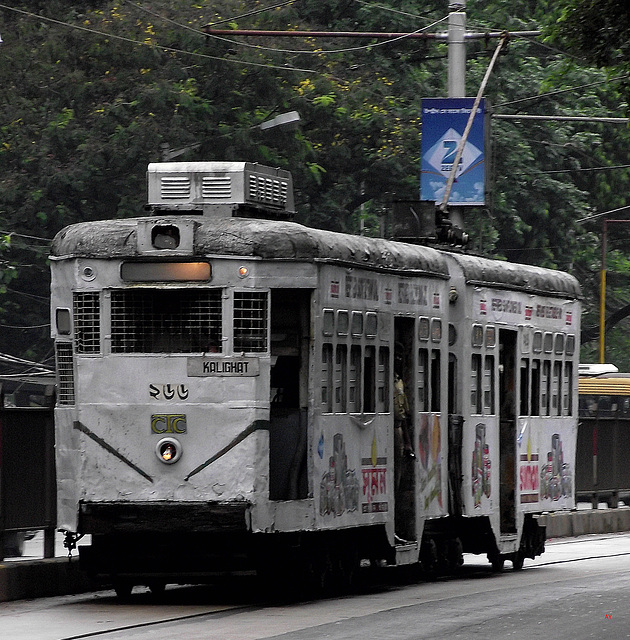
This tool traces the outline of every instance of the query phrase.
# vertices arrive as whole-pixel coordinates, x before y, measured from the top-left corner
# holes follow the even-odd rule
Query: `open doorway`
[[[413,350],[415,330],[415,318],[397,317],[394,321],[395,344],[394,353],[394,376],[393,380],[394,398],[394,465],[395,487],[394,491],[395,507],[395,530],[397,538],[410,541],[416,539],[415,506],[415,452],[414,444],[415,388],[414,355]]]
[[[270,500],[288,500],[306,498],[308,493],[307,470],[307,427],[309,352],[309,338],[311,291],[300,289],[272,289],[271,294],[271,358],[270,391],[271,404],[270,413]]]
[[[500,442],[500,525],[501,533],[516,533],[516,424],[517,404],[515,387],[516,383],[516,362],[517,332],[513,330],[499,329],[499,372]]]

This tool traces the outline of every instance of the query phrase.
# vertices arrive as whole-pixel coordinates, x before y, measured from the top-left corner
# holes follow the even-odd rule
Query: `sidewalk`
[[[12,600],[45,597],[91,591],[96,587],[79,568],[78,551],[74,549],[71,560],[68,556],[68,551],[63,546],[63,535],[58,532],[55,542],[55,558],[44,558],[44,532],[39,530],[33,539],[25,541],[23,556],[7,558],[0,562],[0,602]],[[80,544],[89,544],[89,540],[83,539]]]

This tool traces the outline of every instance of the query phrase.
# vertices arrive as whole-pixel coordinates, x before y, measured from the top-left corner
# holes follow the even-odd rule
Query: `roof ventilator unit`
[[[168,162],[149,164],[147,175],[148,187],[148,208],[154,215],[200,215],[214,217],[237,217],[291,219],[295,213],[291,172],[271,168],[254,163],[238,162]]]

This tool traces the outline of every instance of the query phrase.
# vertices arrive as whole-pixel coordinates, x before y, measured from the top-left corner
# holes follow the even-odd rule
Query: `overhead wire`
[[[27,330],[44,328],[51,327],[50,323],[41,324],[33,325],[27,325],[21,326],[4,324],[0,323],[0,328],[12,329],[21,330]]]
[[[544,98],[576,91],[606,83],[619,81],[630,78],[630,74],[625,74],[609,79],[604,79],[585,84],[538,94],[523,98],[493,105],[496,108],[503,107]]]
[[[48,243],[52,241],[50,238],[46,238],[42,237],[23,234],[20,234],[12,231],[0,230],[0,235],[9,236],[13,236],[26,239],[43,241]]]
[[[277,3],[277,4],[264,7],[254,10],[235,16],[229,18],[221,19],[209,24],[208,26],[215,26],[219,24],[223,24],[227,22],[238,20],[242,18],[248,17],[260,14],[273,9],[279,8],[293,4],[300,0],[286,0],[283,2]],[[129,0],[122,0],[127,1]]]
[[[623,165],[604,166],[594,167],[581,167],[559,170],[541,170],[539,171],[535,170],[527,172],[518,172],[512,173],[512,175],[553,174],[559,173],[580,172],[587,172],[624,169],[630,169],[630,164],[625,164]]]
[[[140,41],[135,39],[94,29],[81,25],[77,25],[5,5],[0,3],[0,9],[12,11],[33,18],[58,25],[133,44],[141,46],[149,46],[166,52],[186,55],[199,58],[208,59],[247,66],[269,68],[286,71],[315,74],[319,73],[315,70],[300,68],[289,66],[284,66],[240,60],[185,50],[149,42]]]
[[[363,5],[369,8],[379,9],[384,11],[406,16],[407,17],[411,17],[415,19],[423,19],[425,16],[420,15],[395,9],[394,8],[367,2],[363,0],[355,0],[356,3]]]
[[[8,354],[0,353],[0,362],[3,362],[9,364],[32,367],[41,371],[39,372],[53,373],[54,370],[44,366],[44,365]]]
[[[161,15],[136,3],[129,0],[122,0],[126,3],[154,17],[187,30],[191,31],[199,35],[238,46],[262,50],[277,53],[301,54],[310,55],[326,55],[370,49],[379,46],[384,46],[404,39],[427,30],[447,20],[448,15],[426,26],[393,38],[374,43],[359,46],[326,50],[286,49],[254,44],[214,34],[209,34],[203,31],[194,28]],[[307,33],[305,37],[309,37]]]

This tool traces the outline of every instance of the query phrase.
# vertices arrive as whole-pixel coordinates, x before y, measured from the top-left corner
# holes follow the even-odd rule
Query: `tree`
[[[200,32],[204,25],[269,29],[411,31],[439,22],[432,30],[445,30],[446,0],[367,3],[347,0],[306,0],[269,10],[270,3],[223,0],[208,4],[190,0],[157,0],[151,3],[57,0],[14,3],[15,10],[0,9],[0,29],[5,43],[0,51],[0,129],[0,218],[2,273],[0,287],[0,351],[44,360],[50,352],[47,301],[46,239],[71,222],[142,215],[146,197],[145,174],[147,164],[176,149],[179,160],[248,160],[292,170],[300,221],[313,226],[356,232],[362,223],[368,233],[377,233],[379,216],[394,196],[416,199],[418,193],[422,98],[446,95],[445,43],[405,39],[388,43],[350,40],[209,38]],[[598,255],[599,230],[576,223],[590,213],[622,206],[630,175],[627,169],[592,170],[629,164],[627,133],[596,125],[494,121],[495,191],[493,207],[468,218],[474,248],[485,255],[573,270],[585,284],[589,324],[598,300],[597,281],[591,274]],[[488,86],[487,96],[497,113],[614,114],[622,95],[619,83],[604,84],[606,73],[582,65],[532,40],[512,40]],[[467,7],[470,29],[537,29],[556,6],[547,0],[470,0]],[[495,43],[480,41],[468,46],[468,94],[475,95]],[[301,129],[265,136],[255,125],[288,109],[300,111]],[[10,326],[33,326],[27,334]]]

